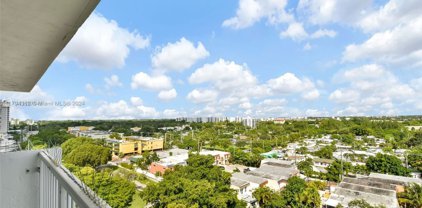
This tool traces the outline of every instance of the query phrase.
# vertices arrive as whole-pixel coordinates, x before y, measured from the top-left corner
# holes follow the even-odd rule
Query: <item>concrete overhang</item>
[[[78,29],[93,11],[100,0],[0,0],[0,91],[18,91],[27,92],[31,91],[50,65],[74,35]]]

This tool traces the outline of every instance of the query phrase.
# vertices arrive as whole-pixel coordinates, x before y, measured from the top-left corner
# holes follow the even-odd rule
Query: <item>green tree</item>
[[[96,167],[100,165],[106,164],[111,158],[111,152],[110,148],[99,145],[93,139],[87,138],[73,138],[75,139],[70,139],[64,143],[63,143],[62,147],[63,153],[63,159],[66,163],[70,163],[79,166],[83,167],[85,166]]]
[[[105,170],[101,172],[96,172],[93,168],[87,167],[82,168],[70,165],[66,166],[82,181],[88,186],[112,207],[115,208],[124,208],[129,207],[132,201],[136,190],[135,185],[131,182],[121,177],[117,176],[112,176],[110,170]]]
[[[64,156],[69,154],[71,152],[78,147],[83,145],[86,144],[95,144],[94,140],[90,138],[82,137],[76,137],[78,138],[73,138],[68,140],[61,145],[62,149],[62,152]]]
[[[286,200],[287,205],[295,206],[299,206],[300,202],[298,200],[299,195],[302,194],[303,191],[306,187],[306,182],[302,179],[296,176],[295,176],[288,179],[288,183],[285,188],[282,192],[282,196],[284,200]]]
[[[365,201],[366,200],[360,199],[356,199],[348,203],[349,208],[385,208],[385,206],[381,205],[372,205]]]
[[[413,208],[418,208],[422,207],[422,186],[418,184],[414,183],[413,183],[406,187],[405,186],[405,191],[401,193],[398,193],[398,200],[400,204],[402,207]]]
[[[313,174],[313,167],[312,169],[313,162],[311,158],[307,158],[306,160],[299,162],[297,166],[301,173],[302,173],[308,177],[311,177]]]
[[[210,156],[194,155],[190,155],[187,161],[187,166],[176,166],[174,171],[166,172],[163,177],[162,181],[156,184],[149,184],[141,193],[141,197],[154,207],[239,207],[243,207],[246,205],[238,200],[235,191],[230,188],[230,174],[223,171],[218,166],[213,166],[214,158]]]
[[[267,187],[259,187],[253,192],[253,196],[257,201],[260,207],[267,208],[276,207],[280,207],[284,204],[282,201],[280,193],[278,193],[272,190]]]
[[[303,207],[310,207],[308,208],[315,207],[320,207],[321,203],[321,199],[317,188],[315,187],[308,186],[308,187],[304,189],[302,193],[298,196],[298,199],[302,206]]]
[[[346,175],[351,171],[352,167],[351,163],[343,161],[344,162],[338,161],[340,160],[336,160],[326,168],[327,172],[326,175],[326,179],[330,181],[339,182],[340,182],[341,176],[342,175]]]
[[[122,138],[119,133],[115,132],[114,132],[110,134],[110,138],[114,139],[121,140]]]
[[[150,151],[146,151],[142,153],[142,157],[137,161],[138,168],[139,167],[142,169],[146,170],[151,163],[154,162],[159,161],[160,159],[156,153],[156,152],[151,153]]]
[[[334,145],[329,145],[331,146],[327,146],[323,147],[319,150],[315,152],[314,151],[314,155],[319,157],[321,158],[332,159],[333,157],[333,153],[336,149]]]
[[[413,147],[417,146],[422,145],[422,131],[418,131],[412,136],[414,137],[411,137],[407,143],[407,144],[409,147]]]
[[[420,172],[422,172],[422,145],[419,146],[412,149],[407,153],[407,157],[409,165],[414,169]]]
[[[403,166],[401,161],[400,159],[396,157],[391,155],[383,154],[378,153],[375,157],[372,156],[368,158],[367,163],[366,161],[366,166],[369,171],[387,174],[390,174],[402,176],[408,176],[410,172],[410,170],[409,170]]]

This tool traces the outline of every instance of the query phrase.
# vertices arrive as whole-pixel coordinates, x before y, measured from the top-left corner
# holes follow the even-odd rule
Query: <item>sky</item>
[[[86,119],[128,119],[215,116],[285,117],[312,116],[352,116],[413,115],[422,113],[422,5],[419,0],[294,0],[215,0],[211,1],[183,0],[179,1],[165,0],[148,1],[142,0],[131,0],[119,1],[103,0],[87,20],[30,93],[0,92],[0,98],[12,101],[43,101],[52,104],[40,106],[24,106],[12,105],[11,117],[22,119],[51,120]]]

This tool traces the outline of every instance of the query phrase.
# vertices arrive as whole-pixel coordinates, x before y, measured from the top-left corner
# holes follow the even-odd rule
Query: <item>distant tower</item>
[[[255,127],[256,129],[257,120],[253,118],[249,117],[245,117],[247,118],[243,118],[242,122],[244,126],[247,126],[254,129]]]
[[[1,101],[0,99],[0,135],[3,134],[7,134],[7,133],[9,129],[9,117],[10,107],[10,103],[6,101]]]

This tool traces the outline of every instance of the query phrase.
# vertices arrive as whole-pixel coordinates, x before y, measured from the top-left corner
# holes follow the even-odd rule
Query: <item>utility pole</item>
[[[166,144],[166,139],[167,131],[164,135],[164,142],[162,150],[164,150],[165,146],[167,143]]]
[[[251,135],[250,148],[250,153],[252,153],[253,139]]]
[[[340,182],[342,181],[343,175],[343,153],[342,149],[340,150],[341,156],[341,169]]]

